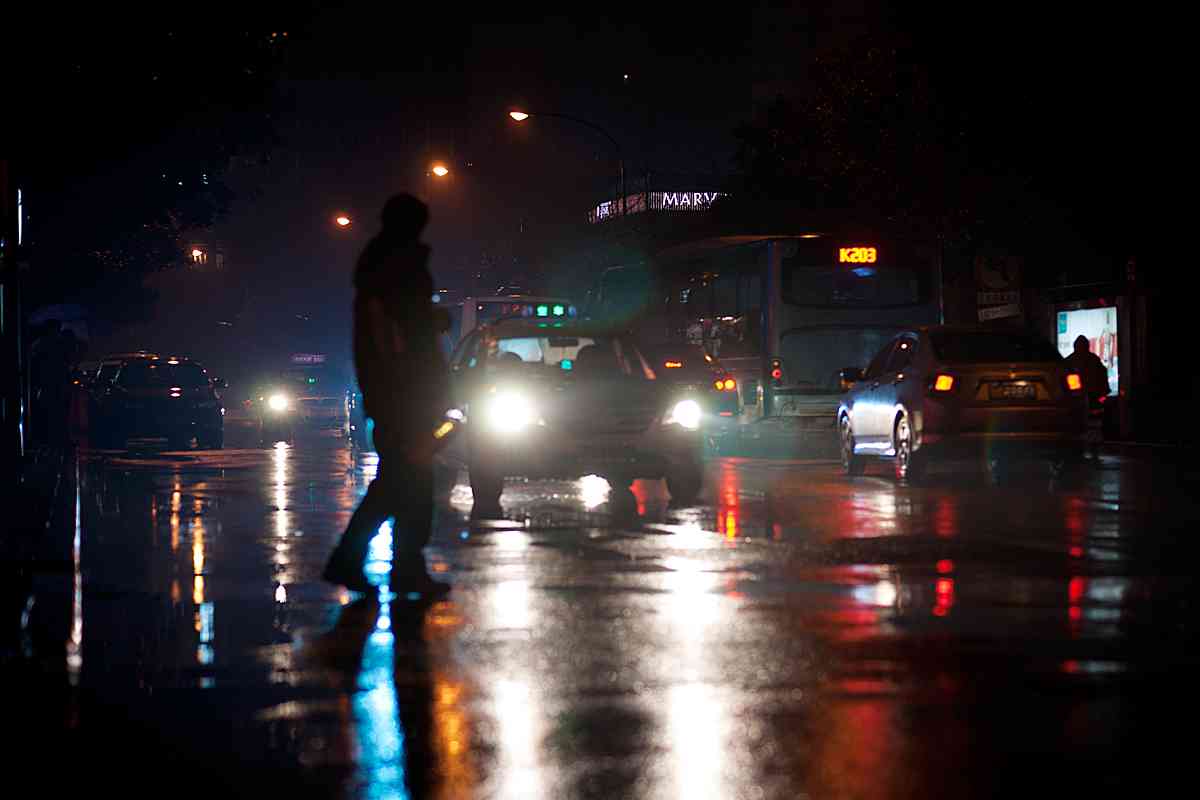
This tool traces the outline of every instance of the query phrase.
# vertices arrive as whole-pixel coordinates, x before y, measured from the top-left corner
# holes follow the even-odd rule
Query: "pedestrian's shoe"
[[[322,574],[323,579],[328,582],[343,586],[350,590],[365,593],[373,591],[377,588],[368,582],[361,563],[352,567],[348,563],[338,560],[335,555],[327,564]]]
[[[390,590],[398,596],[414,600],[436,601],[442,599],[450,592],[451,588],[449,584],[434,580],[424,571],[413,573],[398,572],[394,570],[390,580]]]

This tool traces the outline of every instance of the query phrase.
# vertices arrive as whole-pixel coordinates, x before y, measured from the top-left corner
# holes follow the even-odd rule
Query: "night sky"
[[[386,196],[405,189],[430,199],[433,272],[441,283],[457,282],[483,263],[536,257],[538,245],[581,219],[615,181],[615,160],[607,140],[564,121],[534,118],[519,128],[504,115],[512,106],[584,116],[621,142],[629,182],[647,171],[684,182],[734,172],[735,126],[750,119],[768,80],[799,83],[813,53],[873,31],[889,32],[905,43],[904,56],[928,68],[937,95],[971,131],[973,161],[1026,174],[1071,225],[1108,257],[1118,257],[1138,240],[1145,225],[1150,184],[1157,67],[1143,21],[1011,5],[986,9],[964,4],[899,12],[873,2],[727,5],[715,12],[697,4],[672,8],[604,4],[584,13],[521,16],[508,7],[489,16],[463,6],[432,6],[417,12],[399,6],[286,4],[162,20],[115,20],[98,11],[67,31],[34,17],[27,55],[52,77],[26,83],[34,107],[54,104],[55,80],[75,80],[67,68],[74,47],[103,62],[124,59],[128,75],[151,69],[163,28],[190,29],[196,57],[187,63],[193,88],[155,94],[135,83],[114,87],[109,101],[149,126],[99,118],[96,107],[73,119],[70,107],[45,116],[46,134],[31,124],[38,147],[62,153],[60,187],[119,174],[125,161],[145,156],[159,129],[195,113],[223,121],[222,84],[236,69],[221,50],[203,48],[204,31],[228,32],[238,25],[283,31],[277,77],[262,105],[278,138],[268,164],[240,164],[228,176],[236,195],[231,213],[215,230],[238,270],[243,296],[319,320],[332,338],[348,324],[349,270]],[[425,173],[434,158],[447,162],[452,175],[434,183]],[[357,220],[352,231],[337,230],[329,221],[343,209]],[[113,201],[138,188],[111,180]],[[44,213],[42,233],[62,222]],[[66,114],[72,125],[51,124]]]

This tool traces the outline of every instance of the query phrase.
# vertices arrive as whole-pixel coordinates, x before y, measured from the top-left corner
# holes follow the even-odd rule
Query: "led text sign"
[[[876,263],[877,259],[877,248],[873,247],[859,246],[854,247],[845,247],[839,248],[839,254],[838,259],[839,263],[864,264]]]

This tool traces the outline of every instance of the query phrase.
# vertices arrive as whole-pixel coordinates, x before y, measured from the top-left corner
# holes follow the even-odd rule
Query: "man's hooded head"
[[[1089,341],[1087,337],[1081,334],[1074,341],[1074,352],[1079,353],[1085,353],[1089,351]]]
[[[406,240],[416,240],[424,229],[429,219],[429,208],[421,201],[407,192],[393,196],[387,200],[382,212],[383,233],[390,238]]]

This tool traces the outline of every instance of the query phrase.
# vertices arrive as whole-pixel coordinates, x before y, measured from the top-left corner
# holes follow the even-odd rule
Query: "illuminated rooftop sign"
[[[718,198],[726,196],[724,192],[650,192],[626,196],[626,214],[632,214],[647,211],[708,211]],[[595,223],[620,215],[619,201],[615,200],[597,206],[589,212],[589,221]]]

